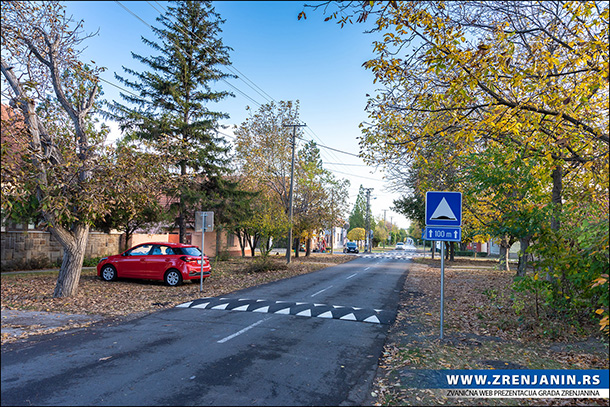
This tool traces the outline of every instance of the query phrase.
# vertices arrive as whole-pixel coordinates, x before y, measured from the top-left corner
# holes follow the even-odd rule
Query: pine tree
[[[350,226],[350,230],[357,228],[365,228],[366,206],[366,195],[364,189],[362,185],[360,185],[359,192],[353,209],[349,219]]]
[[[222,66],[230,65],[228,52],[232,49],[224,46],[220,38],[222,20],[209,1],[177,1],[175,6],[170,6],[165,14],[156,19],[163,26],[152,30],[158,38],[158,42],[143,38],[143,42],[158,53],[147,57],[133,53],[133,58],[146,66],[148,70],[142,71],[123,67],[126,73],[133,76],[133,80],[115,74],[116,78],[139,95],[121,93],[122,98],[129,103],[130,107],[114,102],[112,109],[115,118],[119,121],[121,130],[126,132],[126,139],[147,141],[177,169],[177,182],[175,187],[166,192],[174,199],[173,209],[177,215],[176,222],[180,235],[180,241],[184,242],[187,221],[203,206],[202,199],[211,194],[217,194],[223,183],[219,178],[227,172],[229,150],[224,139],[218,137],[216,131],[220,119],[228,118],[228,114],[209,110],[208,103],[217,102],[232,94],[226,91],[218,91],[213,84],[228,77],[235,77],[221,71]]]

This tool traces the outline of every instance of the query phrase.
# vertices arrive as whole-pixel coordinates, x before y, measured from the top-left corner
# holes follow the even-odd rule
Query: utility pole
[[[383,209],[384,215],[384,229],[388,230],[385,228],[387,227],[386,222],[386,215],[387,209]],[[386,240],[388,239],[384,239],[383,242],[383,246],[385,250]],[[389,233],[388,234],[389,236]]]
[[[332,222],[330,226],[330,254],[332,255],[334,251],[334,244],[335,222],[335,218],[334,213],[335,215],[334,194],[334,189],[332,189],[331,192],[331,216]]]
[[[293,228],[292,229],[293,215],[293,196],[294,174],[295,153],[296,137],[296,127],[305,127],[307,124],[296,124],[294,125],[283,125],[282,127],[293,127],[292,143],[291,141],[292,147],[291,172],[290,188],[289,193],[289,222],[288,245],[286,256],[287,264],[291,263],[292,238],[292,234]]]
[[[364,188],[365,193],[366,191],[367,201],[366,223],[366,231],[365,242],[367,242],[367,248],[368,253],[371,253],[371,244],[372,242],[370,238],[370,194],[373,189],[374,188]]]

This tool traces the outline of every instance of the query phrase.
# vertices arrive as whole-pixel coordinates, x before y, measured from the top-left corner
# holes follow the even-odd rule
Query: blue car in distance
[[[356,242],[347,242],[346,245],[343,250],[343,253],[359,253],[359,251]]]

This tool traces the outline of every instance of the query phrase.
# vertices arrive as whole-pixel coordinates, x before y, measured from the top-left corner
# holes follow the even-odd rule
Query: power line
[[[233,73],[241,80],[258,94],[268,101],[278,102],[244,74],[235,67],[231,65],[225,65],[214,56],[212,48],[205,45],[204,40],[198,35],[184,31],[181,27],[176,27],[186,35],[196,38],[205,50],[212,51],[209,56],[218,63],[224,66]],[[360,158],[359,155],[328,146],[322,143],[322,140],[308,125],[305,129],[310,136],[312,135],[320,142],[315,144],[324,149],[330,150],[328,153],[338,161],[342,161],[334,152]],[[260,107],[262,104],[234,85],[230,83],[225,79],[221,78],[222,81],[249,100]],[[119,1],[115,0],[123,9],[147,26],[152,29],[153,27],[144,20],[138,15],[130,10]],[[370,177],[358,176],[337,170],[328,170],[333,172],[354,177],[375,181],[381,181]],[[103,81],[122,90],[136,97],[141,97],[132,92],[109,82],[105,80]],[[217,132],[235,141],[235,137],[219,131]],[[329,165],[350,165],[345,163],[326,163]],[[147,0],[147,2],[151,7],[161,14],[159,10]],[[157,1],[155,1],[165,12],[169,11]],[[177,47],[180,52],[186,54],[183,50]],[[194,62],[199,63],[199,61]]]
[[[259,107],[263,105],[257,101],[235,86],[227,81],[225,78],[219,78],[224,82],[232,88],[241,94]],[[121,6],[125,10],[139,20],[144,24],[153,30],[153,27],[140,17],[125,6],[119,1],[115,0],[115,2]],[[204,47],[205,50],[214,50],[210,47],[205,46],[202,39],[198,38],[200,42]],[[211,53],[210,56],[218,63],[222,65],[222,62],[220,61]],[[174,44],[179,51],[186,57],[186,54],[181,48]],[[178,29],[187,35],[192,35],[182,30],[179,26]],[[202,66],[206,70],[211,71],[208,67]],[[195,63],[200,64],[200,61],[194,60]],[[229,69],[230,67],[228,64],[227,66]]]
[[[342,172],[337,170],[327,169],[329,171],[342,174],[347,175],[358,178],[359,179],[365,179],[380,182],[378,181],[382,181],[382,180],[369,177],[361,176],[352,173],[348,173]]]
[[[231,65],[225,65],[229,70],[233,69],[249,81],[257,88],[272,100],[276,101],[236,68]],[[235,86],[231,84],[222,77],[223,81],[257,105],[261,106],[261,104]],[[153,28],[136,14],[123,5],[120,1],[116,0],[115,2],[128,12],[150,28]],[[194,36],[198,39],[205,49],[212,51],[214,50],[212,48],[205,45],[203,39],[193,33],[186,32],[179,27],[178,29],[187,35]],[[344,154],[359,157],[358,155],[321,144],[316,143],[321,147]],[[313,130],[309,127],[305,127],[319,140],[322,141]],[[219,63],[222,64],[212,53],[211,57]],[[150,6],[158,12],[160,11],[147,1]],[[167,12],[168,10],[157,2],[157,4]],[[178,48],[184,55],[184,52],[178,47]],[[252,87],[242,80],[245,83],[252,88]],[[256,92],[264,96],[260,92]]]
[[[226,65],[227,69],[231,70],[237,77],[239,79],[252,89],[269,102],[272,101],[276,101],[262,89],[251,80],[244,74],[235,67],[231,65]],[[198,39],[205,49],[209,51],[214,51],[211,47],[205,45],[203,39],[198,35],[194,33],[188,33],[183,30],[180,27],[176,27],[186,35],[194,35]],[[151,4],[151,3],[147,1],[148,4],[161,14],[161,12]],[[166,12],[168,11],[167,9],[157,2],[162,9]],[[210,56],[220,63],[220,61],[214,57],[212,52]],[[246,82],[244,78],[248,80],[250,83]],[[260,105],[257,101],[256,103]]]
[[[350,166],[367,167],[369,166],[365,164],[355,164],[343,163],[325,162],[325,164],[334,165]]]

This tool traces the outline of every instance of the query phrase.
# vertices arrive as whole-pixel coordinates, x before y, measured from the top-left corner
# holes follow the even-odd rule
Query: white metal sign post
[[[204,240],[205,232],[209,231],[209,232],[213,231],[214,221],[214,212],[209,212],[197,211],[195,218],[195,230],[201,230],[202,235],[201,242],[201,255],[200,286],[200,292],[202,292],[203,283],[204,251]]]
[[[462,194],[458,192],[440,191],[428,191],[426,194],[425,209],[426,217],[426,227],[423,234],[423,238],[438,241],[442,241],[441,248],[441,265],[440,322],[440,339],[443,339],[444,311],[444,277],[445,241],[461,241],[462,205]],[[432,250],[436,250],[433,246]]]

